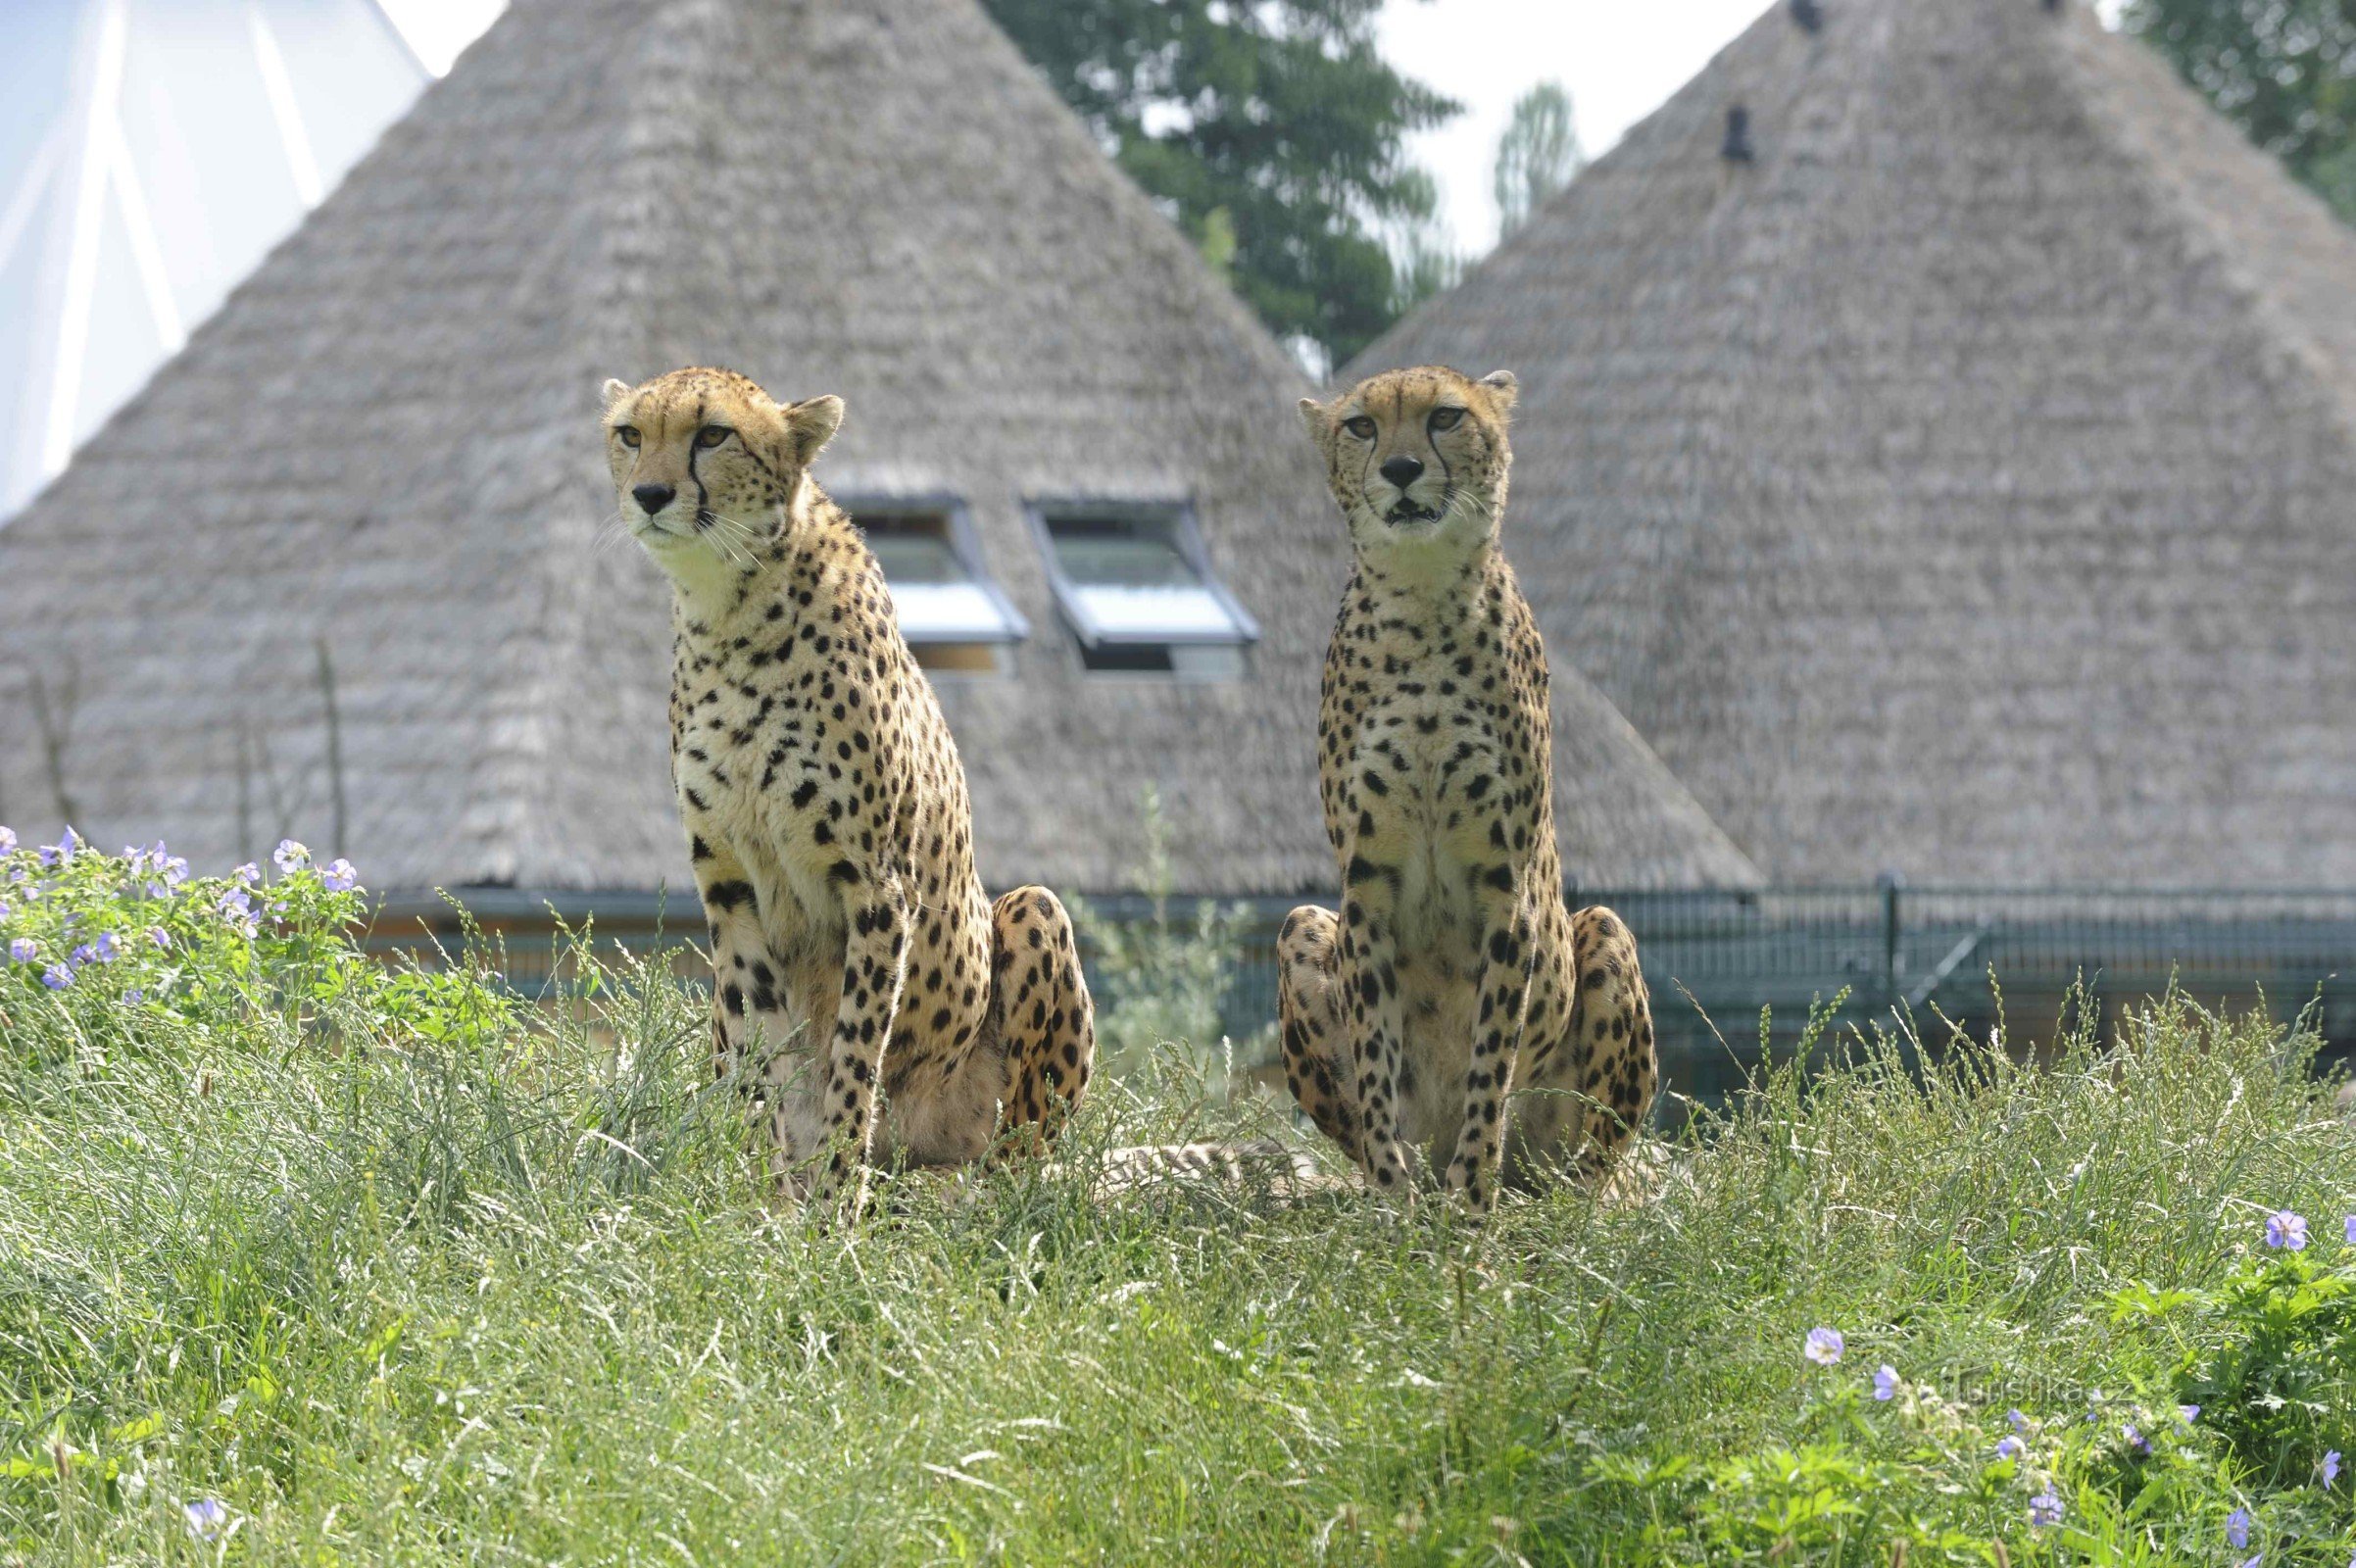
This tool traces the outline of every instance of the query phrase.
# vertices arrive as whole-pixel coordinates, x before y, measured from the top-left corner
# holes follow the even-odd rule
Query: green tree
[[[2179,74],[2244,128],[2254,142],[2279,156],[2294,175],[2326,197],[2343,218],[2356,222],[2356,0],[2130,0],[2124,23],[2174,64]]]
[[[1383,0],[984,0],[993,16],[1136,181],[1163,205],[1267,324],[1282,337],[1307,337],[1339,365],[1388,325],[1417,284],[1399,275],[1418,262],[1395,254],[1385,235],[1425,230],[1436,209],[1434,186],[1402,150],[1405,135],[1452,117],[1459,106],[1395,71],[1374,47],[1374,24]]]
[[[1494,190],[1500,217],[1500,237],[1510,236],[1545,201],[1569,184],[1585,166],[1585,156],[1577,136],[1569,93],[1557,83],[1549,81],[1533,86],[1515,103],[1508,125],[1499,137],[1495,164]]]

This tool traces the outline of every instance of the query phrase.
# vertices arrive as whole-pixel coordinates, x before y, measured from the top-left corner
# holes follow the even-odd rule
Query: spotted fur
[[[932,691],[900,633],[882,572],[859,532],[808,473],[843,416],[836,397],[780,405],[740,374],[694,368],[641,385],[607,383],[606,438],[622,518],[673,584],[672,770],[712,949],[714,1069],[752,1092],[780,1193],[807,1192],[815,1206],[855,1215],[864,1203],[870,1164],[894,1158],[930,1166],[970,1161],[989,1152],[1003,1122],[1018,1143],[1044,1150],[1083,1096],[1094,1064],[1093,1013],[1067,915],[1052,892],[1024,887],[988,904],[973,867],[970,807],[960,760]]]
[[[1509,472],[1507,420],[1518,387],[1504,371],[1475,381],[1443,368],[1378,374],[1326,406],[1305,399],[1301,408],[1350,529],[1355,561],[1325,663],[1319,725],[1321,793],[1329,837],[1345,879],[1341,913],[1310,906],[1294,910],[1279,935],[1280,1026],[1289,1086],[1311,1119],[1357,1160],[1375,1189],[1410,1195],[1419,1163],[1483,1212],[1494,1205],[1501,1177],[1523,1183],[1550,1168],[1591,1176],[1609,1165],[1646,1113],[1657,1083],[1651,1020],[1632,934],[1609,909],[1567,910],[1553,824],[1547,666],[1539,631],[1497,542]]]

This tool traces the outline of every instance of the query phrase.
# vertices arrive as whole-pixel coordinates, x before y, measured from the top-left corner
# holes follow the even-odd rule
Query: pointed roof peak
[[[1895,865],[1920,879],[2235,884],[2356,881],[2356,616],[2343,614],[2347,502],[2356,478],[2356,237],[2135,39],[2106,31],[2089,8],[2012,0],[1827,0],[1813,34],[1777,5],[1465,279],[1371,347],[1350,373],[1438,357],[1503,363],[1521,375],[1514,493],[1523,537],[1544,536],[1560,570],[1524,572],[1551,648],[1592,676],[1738,842],[1778,879],[1853,880]],[[1746,110],[1747,163],[1722,157],[1731,109]]]

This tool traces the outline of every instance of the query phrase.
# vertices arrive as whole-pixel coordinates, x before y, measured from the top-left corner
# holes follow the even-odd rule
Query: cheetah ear
[[[1481,378],[1478,384],[1489,391],[1500,414],[1510,413],[1518,398],[1518,380],[1512,372],[1500,368]]]
[[[1301,398],[1298,406],[1301,416],[1312,438],[1322,444],[1330,431],[1331,419],[1325,407],[1312,398]]]
[[[610,378],[605,381],[601,390],[605,407],[610,410],[630,393],[632,389],[629,384],[617,378]]]
[[[786,406],[781,410],[797,464],[808,466],[840,428],[846,407],[841,397],[830,394]]]

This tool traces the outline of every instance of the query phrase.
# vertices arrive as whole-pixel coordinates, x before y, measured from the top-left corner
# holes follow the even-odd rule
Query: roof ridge
[[[2280,201],[2266,223],[2270,236],[2292,248],[2294,264],[2305,246],[2339,250],[2328,263],[2356,275],[2356,229],[2341,221],[2319,195],[2296,181],[2273,155],[2252,143],[2147,46],[2105,27],[2090,14],[2070,18],[2063,47],[2051,53],[2082,88],[2077,94],[2147,195],[2180,220],[2220,265],[2216,280],[2239,298],[2315,379],[2323,396],[2337,404],[2352,442],[2356,442],[2356,312],[2338,290],[2337,309],[2286,310],[2278,290],[2308,291],[2309,281],[2278,253],[2270,281],[2253,270],[2244,234],[2253,225],[2250,212],[2227,214],[2208,201],[2204,182],[2184,177],[2181,163],[2188,156],[2236,161],[2275,176],[2239,189],[2244,200]],[[2198,113],[2175,116],[2165,124],[2139,122],[2124,90],[2129,75],[2139,75],[2146,91],[2178,96]],[[2174,135],[2177,145],[2163,150],[2155,138]]]

